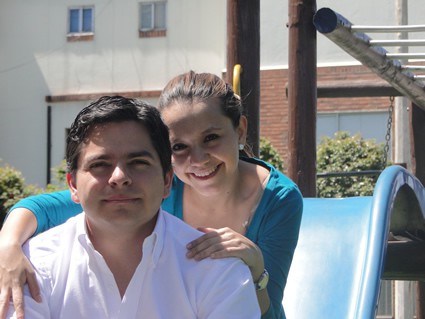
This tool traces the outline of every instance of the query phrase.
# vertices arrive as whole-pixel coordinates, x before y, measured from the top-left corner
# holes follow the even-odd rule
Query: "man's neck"
[[[118,229],[114,228],[110,229],[98,228],[86,221],[88,235],[94,247],[102,256],[114,276],[115,280],[120,292],[122,298],[134,274],[136,269],[141,261],[143,253],[142,250],[144,240],[151,235],[156,224],[156,218],[151,222],[136,229]]]

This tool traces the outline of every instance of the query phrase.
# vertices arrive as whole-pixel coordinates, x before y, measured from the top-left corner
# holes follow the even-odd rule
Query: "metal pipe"
[[[386,53],[386,57],[390,58],[391,59],[425,59],[425,53]]]
[[[49,104],[47,107],[47,159],[46,184],[52,183],[51,182],[51,153],[52,141],[51,143],[52,137],[52,128],[51,130],[52,124],[52,108]]]
[[[401,68],[403,70],[410,70],[425,71],[425,66],[408,65],[402,65]]]
[[[384,49],[380,47],[372,47],[367,43],[371,39],[366,35],[358,32],[354,33],[351,32],[352,26],[351,22],[329,8],[322,8],[316,12],[313,22],[317,30],[323,34],[338,45],[344,50],[389,83],[419,107],[425,111],[425,84],[419,81],[415,81],[412,77],[406,74],[401,71],[401,62],[389,59],[386,55],[388,52]]]
[[[425,40],[371,40],[370,39],[369,44],[373,46],[425,46]]]
[[[356,26],[351,26],[351,31],[356,32],[382,33],[399,32],[420,32],[425,31],[425,25],[410,25],[388,26],[368,26],[354,25]]]
[[[320,178],[339,177],[343,177],[362,176],[375,176],[379,175],[382,171],[383,170],[366,170],[362,171],[358,171],[342,172],[327,172],[317,173],[317,177]]]

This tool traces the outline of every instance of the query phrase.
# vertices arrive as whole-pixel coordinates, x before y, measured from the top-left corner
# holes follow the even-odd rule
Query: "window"
[[[141,37],[158,37],[166,35],[166,1],[159,1],[155,2],[140,2],[140,28],[139,33]]]
[[[85,7],[74,7],[69,9],[69,23],[68,38],[72,38],[72,40],[89,40],[93,39],[94,25],[94,7],[89,7],[83,6]]]

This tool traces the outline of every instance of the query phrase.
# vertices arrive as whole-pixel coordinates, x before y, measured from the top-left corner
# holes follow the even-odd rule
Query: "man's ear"
[[[76,179],[74,175],[70,173],[67,173],[66,176],[69,189],[71,193],[71,199],[76,203],[80,203],[78,196],[78,193],[76,185]]]
[[[172,183],[173,177],[173,169],[170,169],[169,172],[166,173],[164,180],[164,190],[163,199],[167,198],[169,196]]]
[[[237,129],[239,140],[238,142],[245,145],[246,143],[247,136],[248,122],[246,116],[242,115],[240,119],[238,128]]]

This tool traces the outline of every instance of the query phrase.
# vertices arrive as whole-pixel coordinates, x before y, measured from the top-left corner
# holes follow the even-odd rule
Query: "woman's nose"
[[[195,147],[191,149],[190,160],[191,158],[191,163],[198,164],[202,164],[208,162],[209,158],[210,157],[208,152],[202,147]]]

